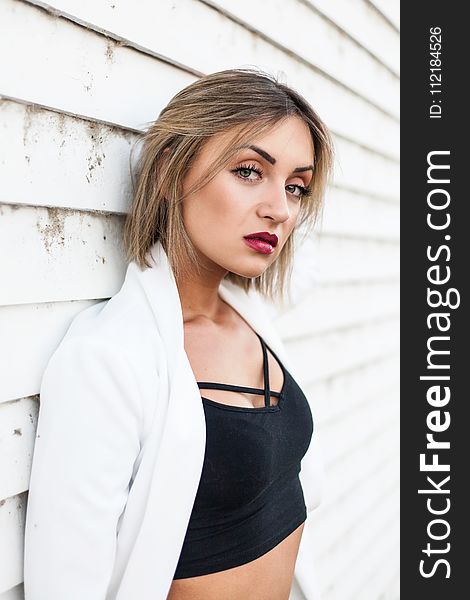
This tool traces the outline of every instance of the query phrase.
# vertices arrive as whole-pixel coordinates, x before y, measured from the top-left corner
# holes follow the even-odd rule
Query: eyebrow
[[[241,149],[244,148],[248,148],[253,150],[260,155],[271,164],[273,165],[276,163],[276,159],[267,152],[261,148],[255,145],[246,145],[238,147]],[[304,172],[310,170],[313,172],[314,168],[313,165],[307,165],[307,166],[295,168],[293,171],[295,173],[300,172]]]

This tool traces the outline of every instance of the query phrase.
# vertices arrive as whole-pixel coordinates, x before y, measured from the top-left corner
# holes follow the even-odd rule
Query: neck
[[[221,315],[223,310],[224,304],[218,293],[220,284],[227,272],[218,265],[206,265],[201,260],[199,272],[195,270],[188,270],[186,275],[177,278],[176,281],[181,304],[184,324],[200,317],[216,322]]]

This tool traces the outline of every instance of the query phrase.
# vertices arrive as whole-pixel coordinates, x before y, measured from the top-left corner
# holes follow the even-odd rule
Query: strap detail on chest
[[[236,391],[256,394],[260,395],[264,394],[265,399],[264,403],[266,407],[270,407],[270,396],[280,397],[280,392],[271,392],[269,385],[269,366],[266,346],[264,340],[255,332],[261,343],[263,354],[263,365],[264,389],[212,382],[197,382],[198,387],[201,389],[217,389],[229,391]]]

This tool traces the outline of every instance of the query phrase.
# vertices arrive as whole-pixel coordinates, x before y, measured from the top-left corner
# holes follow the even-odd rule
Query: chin
[[[256,278],[262,275],[267,269],[271,263],[262,265],[258,265],[254,264],[248,265],[232,265],[228,268],[231,272],[242,277],[249,278]]]

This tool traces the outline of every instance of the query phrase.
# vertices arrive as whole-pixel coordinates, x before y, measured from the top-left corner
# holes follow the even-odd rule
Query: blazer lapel
[[[128,267],[128,281],[133,293],[141,293],[150,307],[154,322],[144,324],[159,337],[162,353],[155,356],[155,367],[159,375],[159,389],[155,391],[155,401],[159,404],[147,444],[147,454],[153,463],[148,466],[151,476],[144,514],[139,526],[139,532],[121,584],[117,598],[137,597],[143,600],[166,597],[183,543],[202,469],[205,450],[205,418],[198,387],[184,349],[184,336],[182,310],[175,279],[161,244],[155,244],[149,257],[153,263],[152,268],[142,269],[133,261]],[[156,556],[151,548],[164,548],[165,552]],[[158,560],[158,578],[154,569]],[[135,318],[146,318],[137,314]]]

